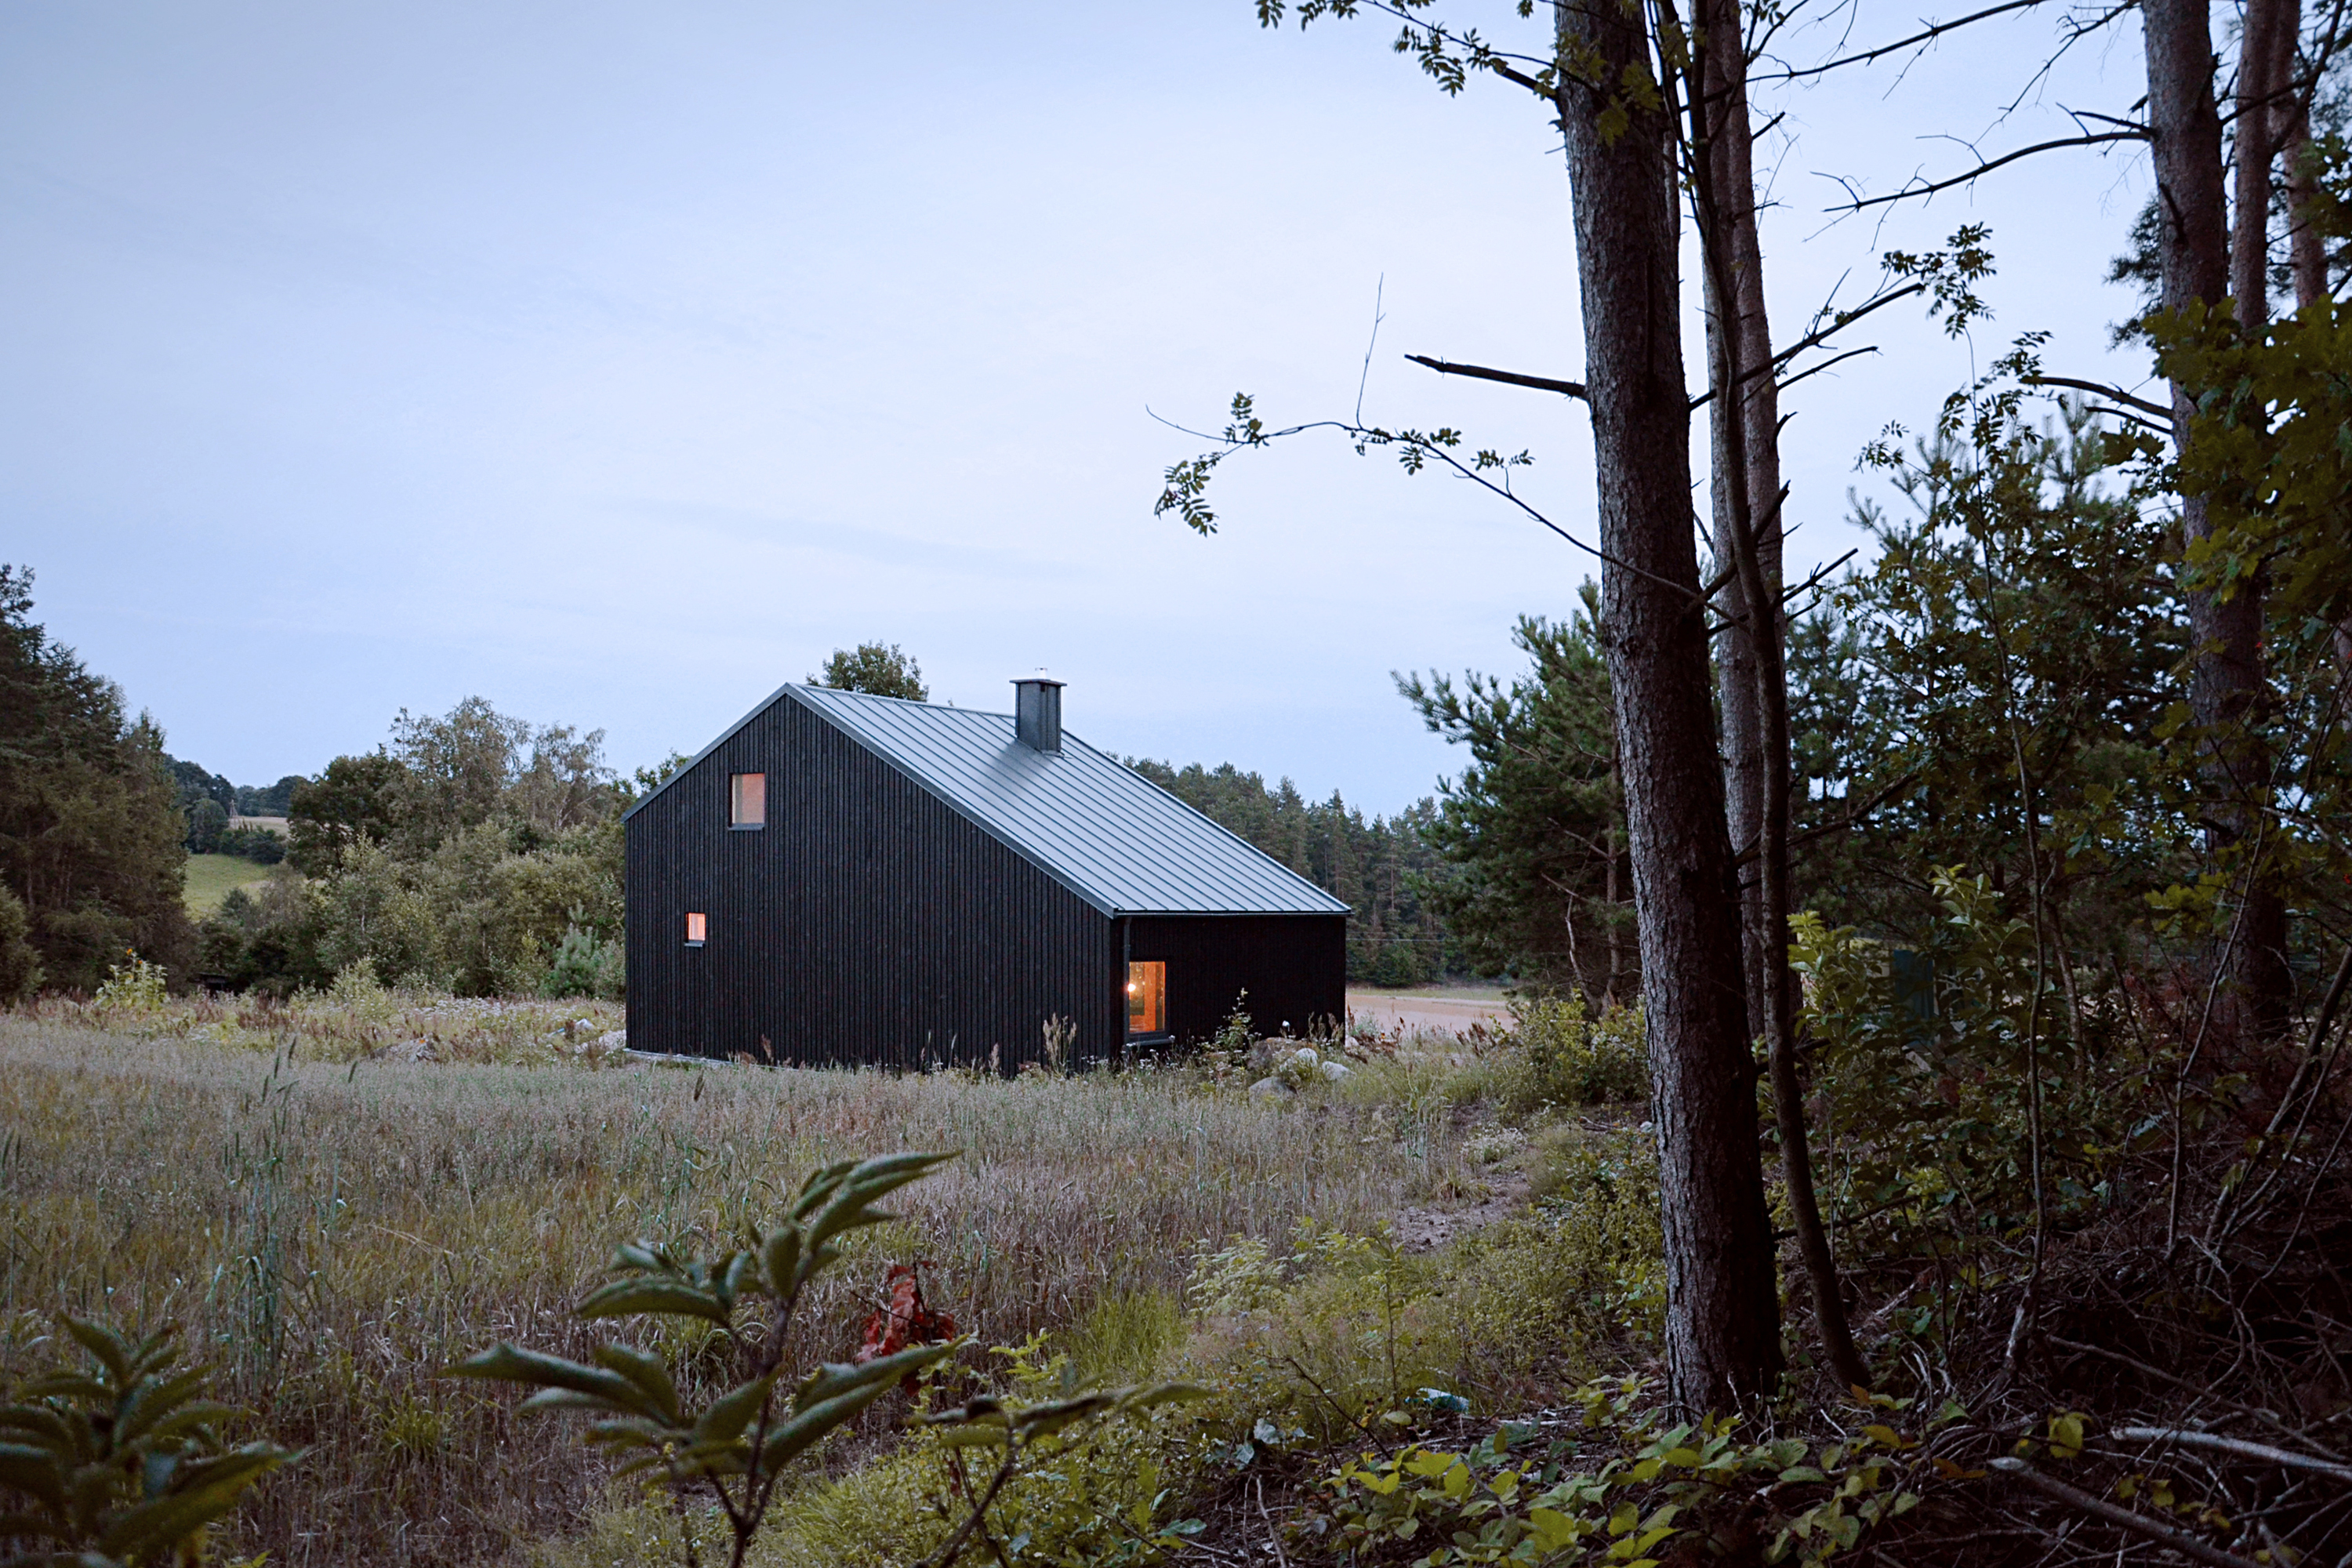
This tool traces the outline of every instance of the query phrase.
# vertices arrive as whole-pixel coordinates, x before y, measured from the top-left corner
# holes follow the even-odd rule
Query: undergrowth
[[[571,1536],[605,1503],[601,1474],[572,1459],[560,1435],[515,1423],[499,1399],[430,1374],[492,1336],[586,1353],[568,1309],[620,1243],[730,1237],[811,1164],[903,1147],[963,1148],[967,1157],[907,1195],[899,1222],[864,1233],[842,1271],[813,1287],[797,1359],[845,1353],[888,1262],[926,1258],[938,1295],[986,1342],[1019,1346],[1042,1331],[1090,1377],[1159,1355],[1178,1332],[1174,1307],[1202,1237],[1258,1237],[1284,1248],[1302,1220],[1356,1231],[1459,1184],[1459,1131],[1440,1115],[1383,1127],[1338,1092],[1276,1109],[1176,1070],[1002,1079],[612,1061],[591,1072],[551,1042],[513,1063],[413,1058],[366,1043],[412,1026],[421,999],[353,986],[340,1016],[331,997],[273,1009],[174,998],[152,1010],[118,1004],[105,1031],[91,1003],[0,1016],[0,1382],[42,1366],[58,1310],[152,1328],[176,1321],[191,1355],[213,1365],[222,1398],[268,1413],[271,1436],[310,1458],[264,1489],[221,1537],[224,1551],[268,1553],[271,1568],[392,1561],[453,1563],[518,1560],[530,1543]],[[837,1473],[890,1439],[890,1418],[877,1412],[824,1460]],[[507,1004],[534,1029],[592,1006]]]

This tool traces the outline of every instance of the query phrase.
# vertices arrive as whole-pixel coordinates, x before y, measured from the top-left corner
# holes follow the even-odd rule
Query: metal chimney
[[[1048,678],[1042,671],[1034,676],[1016,679],[1015,724],[1017,740],[1040,752],[1059,753],[1062,748],[1062,689],[1066,683]]]

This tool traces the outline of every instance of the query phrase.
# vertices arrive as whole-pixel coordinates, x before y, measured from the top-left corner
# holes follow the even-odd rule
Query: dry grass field
[[[287,1008],[190,1002],[116,1010],[54,1004],[0,1022],[0,1375],[11,1380],[54,1352],[56,1312],[105,1313],[137,1325],[172,1322],[219,1374],[219,1392],[308,1456],[246,1507],[222,1546],[284,1568],[334,1564],[530,1563],[534,1544],[578,1531],[604,1493],[562,1424],[515,1422],[503,1397],[435,1373],[499,1337],[580,1354],[589,1341],[567,1312],[619,1243],[635,1239],[709,1244],[771,1209],[820,1161],[902,1148],[961,1149],[964,1158],[900,1196],[903,1222],[864,1235],[851,1265],[825,1278],[798,1356],[849,1350],[887,1261],[935,1261],[935,1295],[988,1343],[1073,1328],[1101,1300],[1180,1289],[1204,1241],[1286,1238],[1302,1218],[1359,1227],[1474,1185],[1443,1098],[1268,1106],[1189,1071],[997,1079],[644,1064],[589,1044],[613,1013],[584,1004],[435,1004],[367,989]]]

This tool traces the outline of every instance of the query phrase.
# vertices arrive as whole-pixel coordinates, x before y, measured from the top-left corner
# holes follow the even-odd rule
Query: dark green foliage
[[[740,1568],[790,1466],[898,1384],[951,1356],[969,1338],[915,1344],[858,1362],[824,1363],[788,1384],[779,1355],[800,1297],[814,1277],[840,1259],[840,1237],[895,1217],[873,1206],[890,1193],[926,1175],[954,1153],[904,1152],[826,1165],[808,1176],[783,1224],[745,1235],[747,1246],[709,1259],[680,1257],[645,1242],[621,1248],[610,1268],[614,1278],[581,1300],[581,1318],[667,1318],[716,1339],[740,1379],[698,1407],[682,1394],[665,1359],[632,1345],[605,1342],[585,1363],[500,1343],[449,1370],[453,1375],[514,1383],[536,1390],[520,1406],[526,1412],[578,1411],[591,1415],[586,1440],[619,1459],[619,1475],[641,1475],[669,1491],[688,1529],[681,1535],[686,1562],[698,1562],[688,1506],[715,1504],[733,1539],[730,1564]],[[1075,1427],[1195,1394],[1172,1384],[1149,1389],[1087,1390],[1030,1405],[983,1396],[923,1421],[954,1449],[1000,1447],[1005,1456],[983,1493],[975,1482],[957,1499],[969,1515],[929,1562],[943,1565],[955,1558],[1031,1448]]]
[[[1867,1533],[1912,1511],[1939,1474],[1919,1442],[1886,1423],[1902,1418],[1885,1395],[1859,1431],[1829,1443],[1750,1432],[1736,1416],[1672,1424],[1656,1407],[1643,1379],[1629,1377],[1588,1384],[1575,1393],[1584,1416],[1571,1436],[1545,1441],[1546,1427],[1512,1421],[1461,1453],[1412,1445],[1383,1458],[1366,1453],[1323,1477],[1293,1528],[1301,1544],[1328,1542],[1351,1565],[1414,1563],[1415,1568],[1468,1568],[1468,1564],[1749,1561],[1816,1566],[1861,1546]],[[1949,1404],[1927,1426],[1942,1426],[1963,1413]],[[1718,1546],[1727,1538],[1749,1549],[1735,1556]]]
[[[235,789],[235,815],[249,816],[286,816],[290,814],[293,791],[307,781],[301,774],[290,774],[282,777],[274,784],[266,786],[240,785]]]
[[[265,865],[275,864],[287,856],[286,839],[262,827],[231,827],[232,816],[289,816],[293,792],[310,782],[298,775],[289,775],[271,786],[235,786],[224,776],[207,773],[198,763],[165,757],[179,791],[179,805],[188,820],[186,846],[190,854],[222,853],[239,856]]]
[[[264,866],[275,865],[287,858],[287,837],[269,828],[259,826],[237,826],[225,829],[216,836],[214,847],[215,852],[244,858]]]
[[[2081,1225],[2105,1202],[2105,1169],[2129,1143],[2135,1082],[2147,1065],[2124,1049],[2111,1008],[2077,1015],[2029,923],[2005,913],[1986,879],[1941,870],[1932,880],[1938,919],[1925,925],[1919,949],[1893,949],[1806,914],[1794,922],[1794,963],[1806,979],[1805,1023],[1816,1045],[1813,1094],[1821,1119],[1839,1135],[1823,1164],[1823,1206],[1862,1254],[1874,1258],[1937,1257],[1960,1264],[1977,1248],[2031,1229],[2036,1221],[2033,1116],[2056,1131],[2039,1151],[2044,1215],[2053,1225]]]
[[[808,684],[919,702],[929,700],[918,662],[894,644],[886,645],[878,641],[861,644],[854,649],[834,651],[822,670],[808,677]]]
[[[262,827],[229,826],[233,816],[289,816],[293,791],[310,783],[299,775],[289,775],[271,787],[235,786],[223,775],[208,773],[198,763],[165,757],[178,789],[180,808],[187,819],[186,848],[190,854],[220,853],[242,857],[264,865],[274,865],[288,855],[287,838]]]
[[[31,573],[0,565],[0,879],[22,903],[30,920],[30,939],[52,984],[88,991],[130,950],[183,972],[193,954],[193,933],[181,897],[187,821],[179,808],[179,788],[164,758],[162,734],[148,719],[127,717],[122,693],[31,621]]]
[[[189,826],[184,844],[190,854],[218,853],[223,837],[228,830],[228,815],[217,800],[207,796],[198,799],[185,808]]]
[[[2148,322],[2163,371],[2199,399],[2190,437],[2168,477],[2186,492],[2205,498],[2215,531],[2189,547],[2185,563],[2200,585],[2224,595],[2262,571],[2274,611],[2291,626],[2299,621],[2330,629],[2352,614],[2352,518],[2344,502],[2352,486],[2352,445],[2345,437],[2352,410],[2352,305],[2326,300],[2265,326],[2251,342],[2225,311],[2208,312],[2201,305]]]
[[[1454,868],[1454,877],[1424,879],[1434,910],[1475,972],[1545,990],[1580,989],[1594,999],[1634,996],[1640,985],[1622,816],[1615,777],[1614,728],[1609,682],[1597,634],[1595,592],[1587,583],[1582,608],[1563,624],[1521,616],[1513,639],[1533,660],[1533,670],[1510,681],[1470,672],[1457,688],[1450,677],[1400,677],[1399,689],[1431,729],[1471,752],[1460,777],[1441,785],[1442,801],[1427,831],[1428,843]]]
[[[342,851],[360,843],[381,843],[391,831],[403,770],[399,763],[381,750],[373,753],[335,757],[316,779],[297,780],[290,790],[289,857],[302,870],[316,876],[331,869]]]
[[[252,890],[241,888],[229,891],[218,910],[199,925],[195,973],[209,984],[282,997],[302,988],[321,989],[335,974],[321,954],[326,933],[320,900],[304,879],[286,867]]]
[[[1261,775],[1222,764],[1213,771],[1194,763],[1180,771],[1162,762],[1129,758],[1126,765],[1276,859],[1350,905],[1347,972],[1349,981],[1386,985],[1422,984],[1444,973],[1450,965],[1446,931],[1432,907],[1424,888],[1442,869],[1423,839],[1435,808],[1424,801],[1391,817],[1367,819],[1335,793],[1327,802],[1308,803],[1287,778],[1270,789]]]
[[[215,852],[219,837],[230,816],[237,814],[236,789],[226,777],[207,773],[199,764],[167,756],[165,760],[178,790],[178,804],[188,823],[186,847],[190,854]]]
[[[95,1365],[86,1372],[53,1372],[25,1384],[0,1414],[0,1491],[8,1497],[8,1510],[0,1514],[0,1542],[16,1545],[0,1568],[106,1568],[200,1563],[205,1529],[232,1511],[247,1488],[297,1456],[266,1441],[228,1447],[218,1429],[240,1413],[203,1397],[205,1372],[178,1367],[169,1331],[134,1340],[100,1323],[68,1317],[62,1326]]]
[[[574,962],[562,981],[551,981],[549,965],[569,937],[574,960],[592,942],[594,978],[570,994],[617,994],[622,906],[620,813],[635,795],[604,763],[601,731],[583,733],[566,725],[532,726],[472,697],[437,719],[401,712],[390,745],[372,754],[341,757],[294,790],[290,860],[314,880],[304,921],[280,930],[310,933],[284,950],[286,968],[257,958],[245,967],[275,973],[309,971],[314,962],[333,973],[364,959],[384,981],[438,985],[467,994],[517,994],[579,984]],[[236,937],[226,930],[217,937],[223,955],[234,949]]]
[[[35,994],[44,975],[39,955],[30,941],[31,924],[22,901],[4,885],[0,885],[0,1005],[11,1004]]]
[[[194,763],[166,756],[166,762],[178,786],[182,809],[191,809],[199,800],[210,799],[221,806],[224,816],[256,815],[239,810],[237,791],[225,776],[210,773]]]
[[[2179,878],[2191,831],[2165,742],[2164,721],[2181,693],[2173,668],[2187,649],[2177,614],[2161,519],[2097,482],[2111,453],[2092,419],[2078,411],[2044,431],[2009,425],[1990,451],[1948,437],[1920,445],[1910,458],[1880,455],[1915,516],[1898,522],[1865,504],[1857,518],[1881,546],[1877,561],[1843,584],[1825,612],[1801,625],[1790,641],[1796,825],[1819,836],[1799,864],[1799,902],[1834,921],[1913,934],[1942,917],[1927,872],[1955,864],[1986,875],[1995,891],[2040,886],[2054,918],[2094,950],[2119,942],[2144,894]]]

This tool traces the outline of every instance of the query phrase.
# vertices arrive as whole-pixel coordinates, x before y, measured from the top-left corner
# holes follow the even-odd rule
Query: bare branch
[[[1850,65],[1871,63],[1890,54],[1934,41],[1948,32],[2009,12],[2034,8],[2044,0],[2006,0],[2002,3],[1947,23],[1934,23],[1911,37],[1814,67],[1752,75],[1750,81],[1796,80],[1816,76]]]
[[[2147,1537],[2211,1568],[2260,1568],[2255,1563],[2127,1509],[2122,1508],[2032,1469],[2021,1459],[2001,1456],[1989,1461],[1991,1468],[2097,1519]]]
[[[1927,196],[1970,182],[2011,163],[2043,152],[2120,142],[2149,140],[2147,132],[2137,130],[2122,130],[2053,140],[2016,150],[1997,158],[1980,163],[1978,167],[1956,176],[1873,197],[1859,198],[1832,210],[1856,213],[1868,207],[1903,200]]]
[[[2269,1464],[2314,1471],[2345,1481],[2352,1481],[2352,1468],[2329,1460],[2274,1447],[2195,1429],[2128,1426],[2112,1428],[2105,1435],[2116,1441],[2158,1443],[2209,1449]]]
[[[2068,377],[2036,374],[2020,378],[2025,384],[2058,386],[2092,394],[2137,410],[2164,422],[2168,431],[2174,415],[2171,408],[2135,396],[2111,385]]]
[[[1408,360],[1444,374],[1452,374],[1553,392],[1579,399],[1587,398],[1587,389],[1582,383],[1538,376],[1475,365],[1455,363],[1420,354],[1407,354]]]
[[[1881,294],[1851,310],[1821,313],[1831,315],[1827,325],[1817,328],[1775,355],[1768,364],[1743,373],[1742,380],[1762,374],[1777,374],[1780,368],[1799,354],[1821,343],[1860,319],[1889,304],[1926,291],[1928,286],[1924,282],[1914,282]]]
[[[1879,353],[1878,346],[1871,345],[1844,352],[1779,383],[1780,387],[1784,390],[1811,376],[1827,370],[1849,359]]]
[[[1853,805],[1838,820],[1822,824],[1791,834],[1790,844],[1792,850],[1834,833],[1855,827],[1877,808],[1916,781],[1919,771],[1914,770],[1901,775]],[[1753,847],[1738,855],[1738,862],[1744,864],[1755,854]]]

